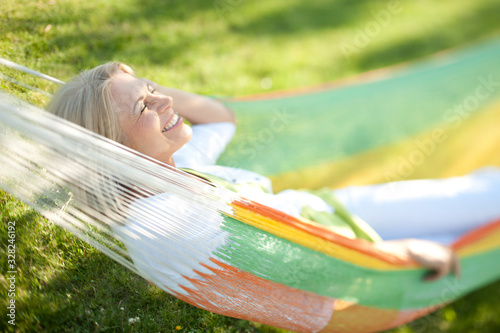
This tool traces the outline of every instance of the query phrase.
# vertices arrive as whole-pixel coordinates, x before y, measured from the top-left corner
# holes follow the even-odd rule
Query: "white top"
[[[254,172],[246,170],[216,165],[216,161],[223,152],[235,133],[236,127],[233,123],[227,122],[221,123],[211,123],[192,126],[193,134],[192,139],[172,156],[178,168],[188,168],[219,177],[233,184],[241,184],[254,183],[258,184],[268,192],[263,192],[256,188],[249,187],[237,193],[241,196],[281,211],[293,216],[299,216],[303,206],[307,205],[317,211],[322,211],[330,213],[334,212],[333,208],[315,195],[304,192],[292,190],[286,190],[274,195],[271,182],[268,178]]]
[[[216,161],[223,152],[235,133],[236,127],[233,123],[227,122],[221,123],[213,123],[196,125],[192,126],[193,134],[191,140],[177,151],[173,156],[177,168],[188,168],[219,177],[228,181],[234,184],[250,183],[251,182],[260,184],[270,193],[272,193],[272,188],[271,181],[267,178],[254,172],[240,169],[216,165]]]

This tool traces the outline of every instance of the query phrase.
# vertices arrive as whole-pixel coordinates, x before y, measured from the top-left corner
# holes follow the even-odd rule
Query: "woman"
[[[169,165],[185,168],[191,173],[236,190],[244,197],[257,201],[297,217],[301,216],[320,222],[318,216],[327,217],[327,224],[341,226],[337,231],[349,237],[358,237],[377,242],[375,246],[382,250],[412,258],[433,271],[425,279],[434,280],[451,273],[459,274],[458,262],[452,250],[444,244],[461,234],[480,225],[500,218],[500,171],[496,169],[484,170],[462,177],[440,180],[410,181],[393,183],[390,187],[379,185],[349,188],[312,194],[307,192],[288,190],[275,195],[271,191],[269,179],[248,171],[218,166],[214,163],[235,132],[235,118],[233,113],[219,102],[197,95],[158,85],[150,81],[135,77],[130,67],[117,63],[108,63],[82,74],[60,89],[49,106],[49,111]],[[186,125],[182,119],[188,120],[193,126]],[[382,235],[383,242],[375,233]],[[428,239],[440,240],[442,244]]]

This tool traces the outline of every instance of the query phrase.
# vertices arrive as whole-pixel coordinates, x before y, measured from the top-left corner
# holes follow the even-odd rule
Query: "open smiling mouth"
[[[176,113],[175,112],[172,118],[165,126],[162,131],[162,132],[166,132],[176,127],[183,122],[183,118]]]

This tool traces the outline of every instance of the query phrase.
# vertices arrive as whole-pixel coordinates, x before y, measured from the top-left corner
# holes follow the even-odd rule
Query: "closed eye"
[[[156,89],[148,85],[148,90],[150,94],[154,94],[156,91]],[[140,110],[140,114],[142,114],[145,110],[147,107],[147,103],[144,103],[144,105],[142,109]]]

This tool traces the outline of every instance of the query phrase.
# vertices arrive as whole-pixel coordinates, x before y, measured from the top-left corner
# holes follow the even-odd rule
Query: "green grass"
[[[448,48],[460,46],[500,34],[500,3],[496,0],[402,1],[399,12],[390,16],[390,22],[354,53],[346,56],[340,45],[354,45],[367,26],[376,20],[373,14],[387,10],[389,1],[345,0],[234,1],[224,0],[207,1],[97,0],[92,1],[58,0],[21,1],[3,0],[0,4],[0,56],[65,80],[82,70],[113,59],[131,64],[138,74],[167,85],[209,95],[242,95],[318,84],[394,64],[418,59]],[[22,332],[172,332],[180,324],[182,332],[283,332],[276,329],[203,311],[172,298],[125,269],[69,233],[55,226],[7,194],[0,192],[0,265],[2,274],[7,266],[7,221],[16,221],[17,310],[16,331]],[[500,321],[496,309],[500,308],[500,284],[496,283],[472,294],[433,314],[392,332],[498,332]],[[6,273],[0,276],[0,331],[15,331],[6,320],[7,293]],[[2,89],[42,106],[47,98],[0,80]],[[3,73],[45,90],[53,91],[57,86],[1,67]],[[129,325],[128,318],[141,318],[135,326]]]

